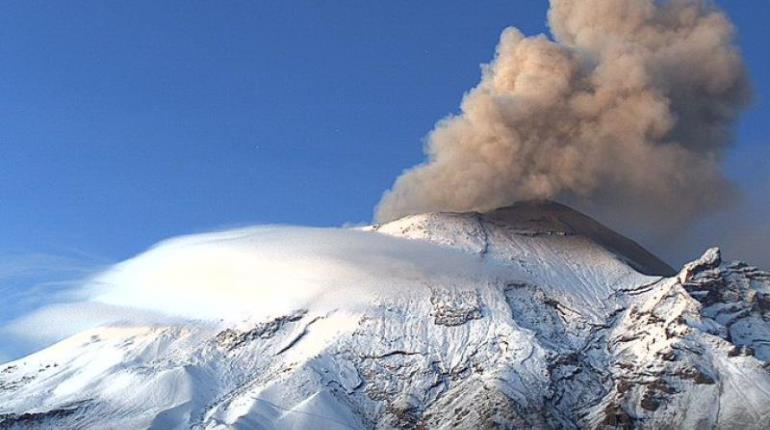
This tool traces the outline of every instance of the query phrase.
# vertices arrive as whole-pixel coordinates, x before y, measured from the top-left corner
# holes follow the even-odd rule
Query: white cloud
[[[343,304],[348,310],[367,305],[383,291],[399,290],[405,293],[424,286],[424,282],[445,279],[449,282],[464,280],[480,281],[494,275],[485,262],[475,256],[422,241],[414,241],[353,229],[264,226],[195,235],[164,241],[143,254],[119,264],[94,277],[75,291],[83,300],[52,304],[16,320],[0,330],[0,336],[9,336],[29,345],[28,349],[38,348],[90,327],[105,324],[166,322],[171,318],[217,321],[222,318],[237,320],[255,317],[265,318],[312,306],[317,310],[331,310]]]

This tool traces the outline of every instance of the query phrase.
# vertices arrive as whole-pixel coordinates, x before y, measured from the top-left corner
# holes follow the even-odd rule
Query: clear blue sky
[[[31,253],[88,255],[103,261],[121,261],[165,237],[236,224],[269,223],[328,225],[369,221],[376,202],[400,171],[422,160],[421,140],[439,118],[457,110],[462,94],[479,80],[479,64],[490,59],[502,28],[513,24],[528,34],[546,32],[546,1],[329,1],[7,1],[0,2],[0,255],[26,255]],[[757,92],[757,101],[741,122],[738,148],[730,161],[730,174],[750,189],[768,169],[767,138],[770,133],[768,23],[770,19],[770,2],[721,2],[740,30],[740,40]]]

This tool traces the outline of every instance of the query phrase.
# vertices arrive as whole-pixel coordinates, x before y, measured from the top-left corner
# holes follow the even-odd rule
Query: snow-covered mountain
[[[186,318],[107,325],[81,332],[39,352],[0,367],[0,429],[33,428],[80,429],[328,429],[411,428],[767,428],[770,418],[770,275],[745,264],[724,262],[715,248],[677,272],[639,246],[572,209],[551,202],[528,202],[486,213],[433,213],[407,217],[387,224],[333,232],[300,230],[271,239],[273,231],[243,230],[162,245],[113,269],[99,280],[112,286],[94,295],[94,300],[161,311],[168,307]],[[195,294],[205,305],[191,306],[183,288],[199,283]],[[239,307],[223,307],[220,297],[237,293]],[[264,241],[287,242],[278,255]],[[251,273],[271,273],[253,285],[248,282]],[[213,245],[220,262],[205,258]],[[201,309],[201,319],[190,319],[190,309]]]

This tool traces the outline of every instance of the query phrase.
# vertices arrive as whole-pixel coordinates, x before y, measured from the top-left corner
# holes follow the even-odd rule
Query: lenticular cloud
[[[397,294],[424,288],[426,280],[446,280],[447,285],[464,279],[479,282],[490,279],[501,269],[462,252],[421,241],[415,241],[354,229],[277,226],[259,226],[248,228],[179,237],[162,242],[146,252],[114,266],[84,281],[70,301],[51,304],[0,328],[0,336],[24,342],[27,352],[88,328],[103,325],[149,325],[192,320],[205,324],[253,318],[277,317],[312,305],[314,310],[331,311],[340,307],[348,310],[368,306],[382,293]]]

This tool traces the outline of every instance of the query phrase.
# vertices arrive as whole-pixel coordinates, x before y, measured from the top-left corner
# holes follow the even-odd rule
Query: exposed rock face
[[[292,314],[280,317],[264,322],[258,323],[252,328],[245,330],[237,330],[232,328],[228,328],[218,333],[215,338],[215,342],[227,350],[231,351],[248,343],[260,339],[268,339],[274,336],[278,330],[282,328],[285,324],[299,321],[308,312],[303,309],[297,311]]]
[[[482,318],[482,307],[479,296],[477,291],[461,291],[457,292],[445,290],[434,289],[431,296],[431,301],[433,308],[434,323],[438,325],[453,326],[463,325],[471,320]]]
[[[743,355],[754,355],[764,362],[770,361],[770,333],[767,322],[770,318],[770,274],[741,262],[723,264],[718,248],[711,248],[701,258],[686,265],[679,277],[683,287],[691,297],[698,301],[702,306],[701,315],[717,323],[719,328],[713,330],[714,334],[733,344],[732,356]]]
[[[0,414],[0,429],[50,427],[56,426],[58,422],[67,421],[75,423],[84,419],[82,415],[87,410],[87,401],[79,404],[65,405],[60,408],[50,410],[42,412],[29,412],[18,414],[8,413],[10,414]]]
[[[770,275],[743,263],[725,263],[714,248],[670,277],[642,275],[637,268],[665,269],[665,265],[628,240],[615,237],[563,207],[546,205],[541,212],[531,205],[484,214],[423,214],[373,228],[371,234],[390,234],[459,249],[488,263],[496,275],[477,282],[446,279],[437,274],[421,280],[407,293],[376,295],[367,307],[321,312],[311,306],[277,317],[211,326],[127,327],[102,328],[86,332],[16,362],[0,366],[0,428],[97,428],[212,429],[235,428],[412,428],[416,429],[483,428],[765,428],[770,412]]]

